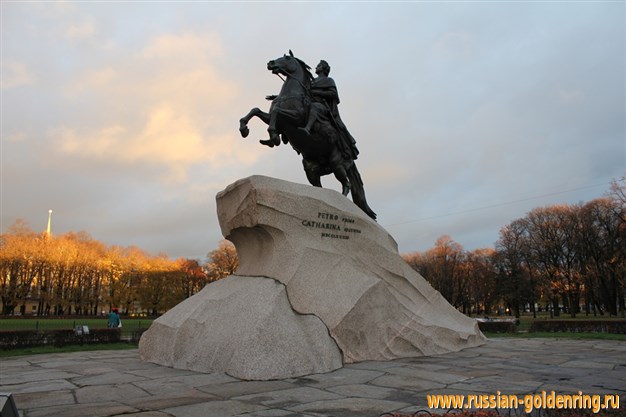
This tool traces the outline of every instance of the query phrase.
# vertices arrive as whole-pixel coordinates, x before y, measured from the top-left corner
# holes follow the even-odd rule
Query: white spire
[[[51,219],[52,211],[50,208],[49,213],[48,222],[47,227],[46,234],[48,238],[51,238]]]

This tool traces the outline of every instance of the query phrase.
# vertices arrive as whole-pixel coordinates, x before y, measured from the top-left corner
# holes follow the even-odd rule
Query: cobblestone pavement
[[[408,415],[427,407],[427,394],[527,394],[553,390],[560,394],[576,394],[579,390],[586,394],[619,394],[622,408],[626,405],[626,342],[552,339],[495,338],[483,346],[449,354],[387,361],[374,361],[351,364],[333,372],[275,381],[243,381],[221,373],[206,374],[163,367],[140,361],[137,350],[84,352],[25,356],[0,360],[0,392],[12,393],[22,417],[62,417],[111,416],[161,417],[296,416],[376,417],[386,412],[396,411]]]

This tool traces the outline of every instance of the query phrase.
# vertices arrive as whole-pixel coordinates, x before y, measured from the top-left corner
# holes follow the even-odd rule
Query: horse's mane
[[[312,75],[310,71],[311,69],[312,68],[305,63],[305,62],[300,59],[296,57],[294,57],[296,60],[302,67],[309,81],[309,82],[313,80],[314,76]]]
[[[306,64],[305,62],[298,58],[294,55],[291,49],[289,51],[289,55],[293,58],[299,63],[307,77],[307,81],[311,82],[314,78],[310,71],[311,67]]]

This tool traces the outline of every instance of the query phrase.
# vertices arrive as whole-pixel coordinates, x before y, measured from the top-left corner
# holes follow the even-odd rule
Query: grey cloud
[[[425,3],[357,4],[189,3],[184,5],[128,3],[73,3],[71,8],[52,10],[53,5],[10,5],[3,17],[3,57],[23,64],[34,81],[3,92],[3,175],[2,231],[18,217],[26,218],[35,229],[44,228],[48,209],[53,208],[53,225],[59,232],[84,229],[106,243],[139,246],[153,253],[164,251],[171,256],[203,257],[221,238],[215,214],[214,194],[238,178],[259,174],[306,183],[299,159],[290,147],[264,148],[256,142],[267,134],[262,122],[253,122],[250,138],[238,137],[237,120],[253,106],[270,107],[263,97],[278,91],[281,81],[266,70],[265,62],[291,49],[312,66],[321,58],[329,61],[340,92],[342,117],[357,140],[361,154],[357,163],[365,181],[368,199],[403,251],[428,249],[440,235],[447,234],[469,249],[493,245],[500,228],[535,206],[556,203],[575,203],[602,195],[611,179],[625,174],[624,3]],[[117,124],[132,132],[140,132],[150,108],[146,103],[145,81],[165,70],[164,65],[137,66],[142,53],[157,36],[200,36],[214,34],[221,44],[221,53],[203,61],[196,56],[180,57],[179,67],[212,71],[236,87],[225,97],[211,97],[203,90],[185,105],[183,114],[189,116],[205,141],[216,136],[234,151],[249,155],[245,163],[220,164],[221,160],[194,161],[185,167],[187,178],[178,184],[160,182],[166,165],[67,155],[56,149],[60,128],[74,129],[78,136]],[[68,89],[87,73],[112,67],[124,83],[119,90]],[[67,39],[64,32],[73,26],[79,38]],[[334,178],[324,179],[324,185],[337,190]],[[175,70],[164,75],[181,75]]]

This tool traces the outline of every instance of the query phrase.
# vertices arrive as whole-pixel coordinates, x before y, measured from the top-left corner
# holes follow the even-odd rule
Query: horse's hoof
[[[249,129],[246,125],[245,127],[240,127],[240,130],[239,128],[242,137],[245,138],[249,135]]]
[[[347,196],[349,194],[351,187],[350,185],[344,185],[342,189],[342,194],[343,196]]]
[[[274,147],[274,141],[270,140],[259,140],[260,143],[267,146],[272,147]]]

